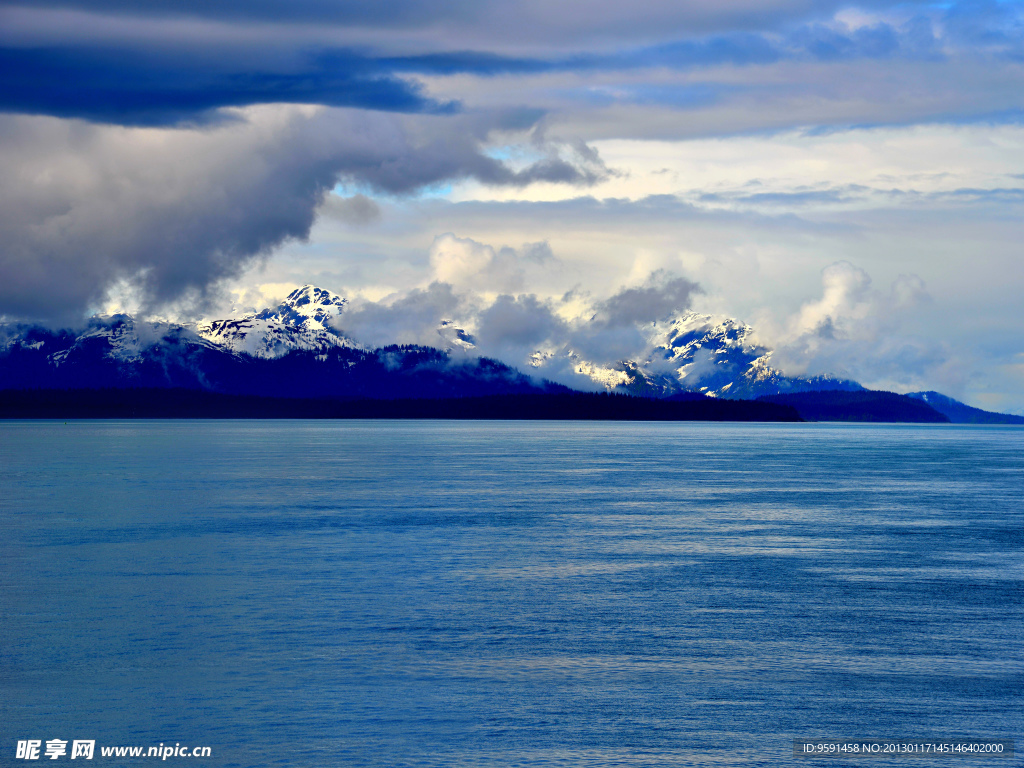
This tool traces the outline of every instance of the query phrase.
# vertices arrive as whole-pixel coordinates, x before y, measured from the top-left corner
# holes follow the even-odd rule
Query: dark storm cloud
[[[682,277],[671,276],[663,272],[653,273],[645,284],[637,287],[624,288],[603,302],[600,306],[599,316],[603,316],[604,322],[609,325],[621,325],[646,324],[663,319],[690,307],[693,295],[702,292],[698,285]]]
[[[538,177],[581,181],[598,172],[591,167],[572,172],[563,161],[546,160],[516,172],[481,152],[480,137],[487,133],[479,118],[409,118],[373,112],[264,107],[236,114],[233,120],[200,129],[157,130],[93,125],[42,117],[6,116],[0,122],[0,252],[0,314],[41,319],[78,316],[101,300],[111,285],[124,280],[134,285],[146,310],[184,299],[202,299],[213,285],[238,273],[288,239],[306,239],[325,194],[341,181],[401,195],[438,182],[467,178],[498,184],[524,184]],[[353,223],[372,220],[380,211],[368,198],[358,196],[329,203],[325,213]]]
[[[405,112],[455,112],[455,103],[439,103],[423,96],[418,85],[389,75],[371,60],[347,52],[301,57],[296,61],[279,62],[276,69],[263,68],[244,57],[238,62],[184,50],[157,54],[130,49],[119,50],[93,47],[63,48],[0,48],[0,69],[6,73],[0,88],[0,107],[3,111],[70,117],[127,125],[169,125],[184,121],[208,118],[218,108],[274,103],[296,103]]]
[[[443,3],[427,0],[295,0],[286,3],[279,0],[147,0],[141,3],[136,0],[31,0],[35,8],[71,9],[98,13],[158,17],[193,17],[237,22],[252,21],[279,23],[315,22],[348,25],[365,25],[388,28],[415,27],[440,21],[475,16],[481,3],[476,0],[447,0]],[[18,7],[25,2],[1,2],[0,7]]]
[[[208,119],[216,108],[271,103],[298,103],[415,113],[457,112],[458,102],[432,99],[414,78],[424,75],[525,75],[546,72],[624,71],[654,68],[684,70],[718,65],[755,66],[781,62],[947,58],[949,44],[970,45],[975,52],[1016,60],[1022,55],[1020,10],[996,4],[977,13],[954,4],[941,19],[944,38],[936,37],[934,14],[852,29],[831,20],[837,5],[827,2],[752,4],[737,1],[718,10],[647,0],[633,13],[621,13],[610,3],[589,3],[585,19],[550,4],[521,3],[329,2],[281,3],[69,2],[0,5],[0,66],[6,75],[0,83],[0,110],[86,119],[128,125],[166,125]],[[588,98],[689,109],[713,102],[724,86],[694,85],[684,88],[635,84],[586,92]],[[522,25],[539,35],[563,31],[559,39],[545,42],[535,35],[521,53],[508,53],[502,42]],[[389,55],[384,48],[396,47],[386,35],[398,28],[408,30],[407,53]],[[589,24],[602,35],[614,33],[614,47],[575,34]],[[649,5],[648,20],[637,21]],[[711,26],[692,23],[697,16]],[[279,24],[272,35],[266,25]],[[537,18],[531,28],[524,19]]]

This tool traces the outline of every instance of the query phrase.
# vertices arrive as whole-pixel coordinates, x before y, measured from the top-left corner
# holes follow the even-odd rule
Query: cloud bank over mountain
[[[309,281],[352,293],[380,323],[414,327],[413,317],[439,314],[438,302],[469,304],[510,356],[580,310],[620,295],[622,313],[665,294],[680,279],[676,303],[749,320],[773,341],[793,372],[842,366],[866,380],[899,388],[943,389],[987,408],[1024,410],[1024,345],[1015,324],[1024,277],[1018,268],[1024,182],[1021,103],[1024,9],[1017,3],[796,0],[704,2],[423,2],[128,2],[121,0],[0,1],[0,271],[0,315],[67,323],[126,300],[145,312],[190,317],[224,307],[230,297],[281,295]],[[616,349],[630,347],[628,328],[606,319],[602,338]]]
[[[567,184],[584,183],[600,170],[579,168],[554,156],[515,171],[480,150],[489,128],[479,121],[457,133],[431,119],[402,118],[374,112],[269,107],[249,109],[216,126],[160,130],[94,125],[38,117],[0,116],[0,162],[7,171],[0,179],[0,234],[5,242],[0,255],[0,311],[40,318],[70,317],[88,310],[115,281],[132,281],[143,295],[143,306],[150,309],[182,299],[201,298],[223,279],[232,277],[288,239],[305,239],[329,190],[343,180],[386,194],[409,194],[430,184],[471,177],[487,184],[524,185],[540,177]],[[364,195],[343,201],[333,198],[326,213],[345,221],[373,218],[376,204]]]

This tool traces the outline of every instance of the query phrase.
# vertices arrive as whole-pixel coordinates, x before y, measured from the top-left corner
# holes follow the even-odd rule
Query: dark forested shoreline
[[[198,390],[137,388],[133,389],[33,389],[0,391],[0,418],[78,419],[99,418],[248,418],[409,419],[592,420],[657,421],[748,421],[793,422],[802,420],[796,410],[790,406],[752,401],[700,398],[684,401],[668,401],[614,394],[581,393],[515,394],[452,398],[394,399],[304,399],[222,394]]]

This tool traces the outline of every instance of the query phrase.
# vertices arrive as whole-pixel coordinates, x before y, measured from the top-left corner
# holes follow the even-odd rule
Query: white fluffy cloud
[[[514,293],[522,291],[531,277],[535,279],[549,269],[557,268],[557,262],[546,242],[527,243],[517,249],[507,246],[498,248],[466,238],[461,238],[449,233],[436,237],[429,250],[429,258],[434,280],[483,292]]]
[[[670,318],[687,311],[701,288],[685,278],[659,271],[647,276],[640,284],[623,286],[607,295],[573,292],[558,296],[517,293],[482,292],[464,281],[459,287],[438,280],[417,289],[397,292],[378,300],[356,296],[338,322],[340,330],[358,341],[375,347],[398,342],[442,347],[451,341],[444,326],[452,325],[472,335],[475,346],[472,353],[498,359],[538,376],[581,388],[595,388],[595,383],[575,370],[579,361],[607,368],[621,361],[646,358],[650,351],[649,326],[655,321]],[[447,253],[446,248],[457,248],[457,254],[445,256],[456,262],[456,274],[484,275],[495,256],[505,250],[510,259],[526,250],[500,249],[448,234],[436,253]]]
[[[954,364],[949,343],[923,332],[920,315],[933,302],[923,280],[915,274],[900,274],[886,290],[876,288],[866,271],[845,260],[828,266],[821,272],[821,296],[806,303],[780,329],[765,329],[764,338],[777,350],[772,361],[790,373],[831,374],[852,378],[869,386],[906,391],[930,388],[928,382],[939,382],[959,395],[966,383],[965,370]]]

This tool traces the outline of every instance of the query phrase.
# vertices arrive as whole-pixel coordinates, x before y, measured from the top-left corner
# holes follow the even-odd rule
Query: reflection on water
[[[792,755],[792,738],[1017,738],[1021,737],[1024,430],[1009,428],[811,425],[298,422],[0,422],[0,610],[0,733],[9,758],[18,739],[87,738],[106,745],[209,744],[215,766],[512,766],[813,765]],[[949,764],[918,757],[914,765]]]

